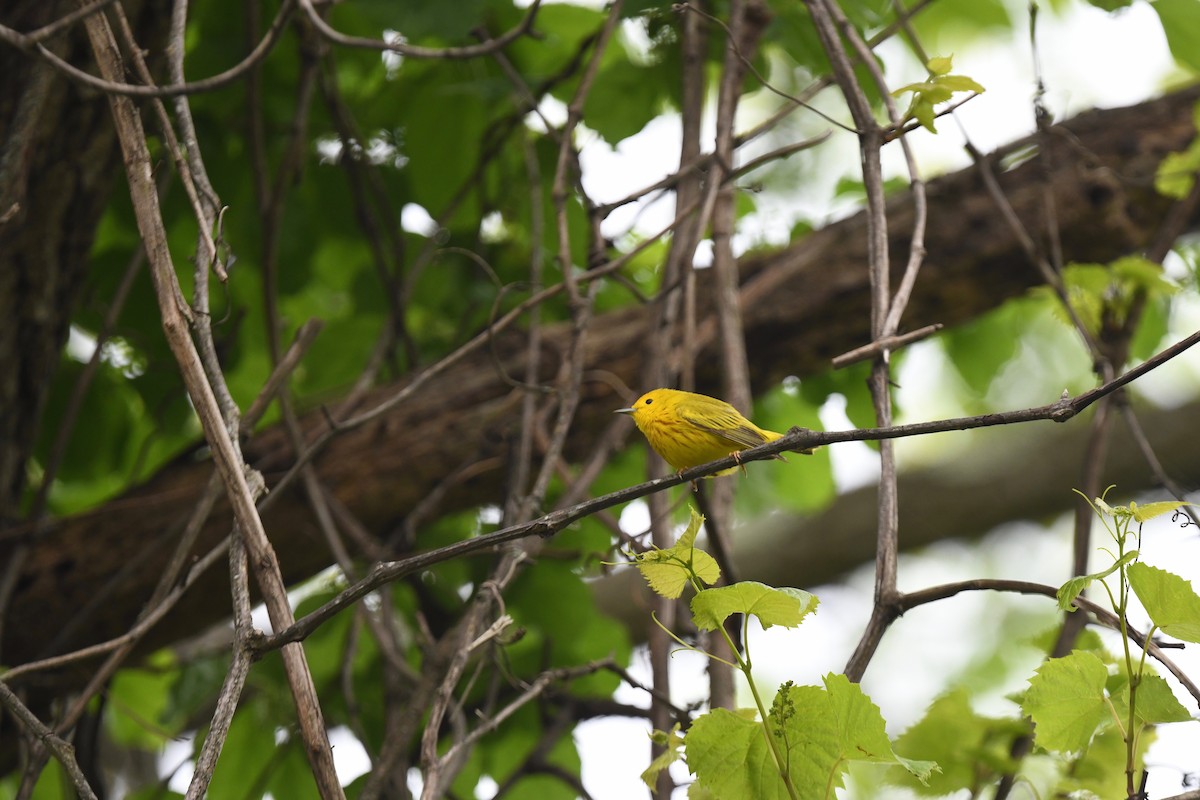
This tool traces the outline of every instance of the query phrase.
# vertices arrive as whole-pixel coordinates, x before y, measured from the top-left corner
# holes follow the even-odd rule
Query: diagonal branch
[[[264,651],[302,640],[339,612],[380,586],[439,563],[531,536],[551,537],[574,522],[600,510],[643,497],[750,462],[768,459],[779,453],[851,441],[878,441],[950,431],[965,430],[1043,420],[1065,422],[1136,377],[1162,364],[1200,342],[1200,330],[1107,384],[1073,397],[1065,397],[1051,404],[1021,410],[878,428],[823,432],[794,428],[780,439],[670,476],[659,478],[581,502],[574,506],[554,511],[539,518],[403,559],[375,564],[366,576],[302,619],[260,642],[260,649]]]
[[[274,627],[285,628],[294,621],[277,560],[255,505],[246,467],[227,428],[191,337],[152,179],[152,165],[138,111],[128,97],[112,95],[110,103],[126,165],[126,170],[138,225],[146,249],[167,340],[178,363],[191,400],[212,450],[239,528],[252,555],[252,563]],[[316,692],[301,648],[291,647],[283,649],[285,668],[296,706],[306,750],[323,799],[344,797],[335,769]],[[112,80],[124,72],[115,39],[106,19],[98,15],[87,19],[87,32],[101,73]]]
[[[0,682],[0,705],[29,730],[36,739],[60,761],[80,796],[86,800],[97,800],[97,795],[92,789],[75,758],[73,746],[52,731],[29,710],[4,682]]]

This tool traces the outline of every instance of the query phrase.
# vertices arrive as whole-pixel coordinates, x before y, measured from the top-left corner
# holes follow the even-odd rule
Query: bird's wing
[[[702,415],[685,411],[680,413],[681,418],[695,427],[728,440],[733,447],[749,448],[763,444],[767,439],[755,428],[748,425],[745,419],[726,403],[715,403],[704,406]]]

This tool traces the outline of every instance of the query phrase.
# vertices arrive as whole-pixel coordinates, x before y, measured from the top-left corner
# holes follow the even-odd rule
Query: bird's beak
[[[631,407],[629,408],[623,408],[614,410],[613,413],[624,414],[633,414],[635,411],[635,409]]]

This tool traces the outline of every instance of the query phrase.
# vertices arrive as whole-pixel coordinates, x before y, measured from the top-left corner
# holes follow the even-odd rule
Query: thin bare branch
[[[186,793],[187,800],[199,800],[205,796],[227,737],[252,661],[248,643],[259,634],[252,626],[247,566],[247,555],[245,546],[235,534],[236,541],[231,544],[229,563],[234,614],[234,640],[232,660],[219,694],[207,734],[196,758],[193,774]]]
[[[919,591],[903,594],[898,603],[900,612],[905,613],[919,606],[949,598],[968,591],[996,591],[1032,595],[1041,595],[1053,599],[1057,598],[1058,587],[1033,582],[1003,579],[974,579],[929,587]],[[1164,648],[1141,632],[1128,627],[1129,638],[1140,647],[1147,648],[1149,653],[1173,674],[1200,705],[1200,688],[1163,652]],[[1080,595],[1073,602],[1076,608],[1091,615],[1103,625],[1118,632],[1123,630],[1120,620],[1110,611]]]
[[[276,556],[263,528],[245,466],[225,425],[217,400],[188,331],[187,321],[152,178],[152,165],[138,111],[128,97],[110,95],[110,103],[125,161],[127,175],[138,225],[149,260],[165,332],[223,480],[238,525],[253,556],[252,563],[274,627],[283,629],[294,621]],[[286,671],[293,694],[307,753],[323,799],[344,797],[333,763],[319,703],[302,649],[290,646],[283,651]],[[113,34],[104,17],[97,15],[87,19],[88,35],[101,73],[111,80],[120,76],[123,70]]]
[[[58,20],[43,26],[32,32],[24,35],[24,41],[31,44],[43,42],[61,31],[65,30],[87,17],[102,10],[111,4],[116,0],[94,0],[94,2],[83,5],[79,8],[66,14]]]
[[[935,323],[907,333],[889,336],[854,349],[831,359],[831,365],[835,368],[843,368],[852,364],[877,357],[884,352],[893,352],[915,342],[923,340],[943,329],[944,325],[940,323]]]
[[[390,41],[345,35],[334,29],[319,16],[311,0],[299,0],[301,8],[310,24],[325,38],[332,42],[343,46],[392,52],[408,57],[423,59],[469,59],[489,55],[501,49],[530,31],[542,0],[533,0],[521,22],[511,30],[482,44],[458,47],[434,48],[412,45],[398,39]]]
[[[126,83],[114,77],[110,79],[98,78],[74,66],[37,41],[6,26],[0,25],[0,42],[5,42],[22,50],[38,55],[69,78],[90,87],[111,95],[146,98],[153,97],[159,98],[212,91],[225,86],[240,78],[267,55],[277,42],[290,14],[293,0],[284,0],[266,35],[243,61],[228,70],[206,79],[177,85],[161,86],[145,86]],[[95,8],[89,8],[87,17],[102,8],[104,4],[97,3]]]
[[[1001,189],[988,160],[969,142],[965,147],[979,170],[984,184],[1014,236],[1047,285],[1052,288],[1087,348],[1094,358],[1099,358],[1099,347],[1071,304],[1061,277],[1044,255],[1034,239],[1024,226]]]
[[[475,744],[485,735],[496,729],[506,720],[526,705],[539,697],[548,689],[556,683],[569,681],[612,667],[611,659],[603,659],[572,667],[548,670],[538,675],[521,694],[497,713],[488,718],[474,729],[463,739],[453,745],[441,758],[448,760],[452,760]]]
[[[868,100],[853,71],[852,63],[843,42],[843,36],[856,46],[860,61],[864,55],[873,64],[873,59],[833,0],[805,0],[823,48],[829,57],[834,77],[848,105],[857,130],[862,173],[866,192],[868,263],[871,292],[871,334],[873,342],[895,333],[887,328],[891,318],[890,259],[880,151],[883,143],[883,132],[874,117]],[[844,672],[852,681],[860,680],[895,612],[899,514],[894,451],[889,441],[880,444],[880,471],[877,518],[876,574],[873,613],[857,647]],[[885,350],[873,363],[868,383],[878,425],[891,425],[891,386],[888,354]],[[882,82],[876,67],[876,80]]]
[[[263,651],[304,639],[323,623],[379,586],[441,562],[531,536],[551,537],[570,524],[597,511],[649,495],[743,464],[771,458],[780,453],[851,441],[877,441],[943,432],[1047,420],[1066,422],[1100,399],[1200,342],[1200,330],[1107,384],[1073,397],[1065,397],[1051,404],[1027,409],[887,427],[841,431],[817,431],[794,428],[778,440],[672,475],[655,479],[551,512],[529,522],[516,525],[399,560],[375,564],[364,578],[288,628],[280,630],[260,643]]]
[[[51,730],[32,713],[9,688],[4,681],[0,681],[0,704],[31,733],[36,740],[58,759],[63,766],[80,796],[86,800],[97,800],[97,795],[89,784],[75,757],[74,747]]]

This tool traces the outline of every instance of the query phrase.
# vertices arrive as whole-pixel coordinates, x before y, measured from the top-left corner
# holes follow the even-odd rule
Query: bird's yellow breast
[[[677,472],[725,457],[741,448],[714,434],[700,429],[683,419],[659,415],[642,420],[635,417],[635,421],[654,450]]]

